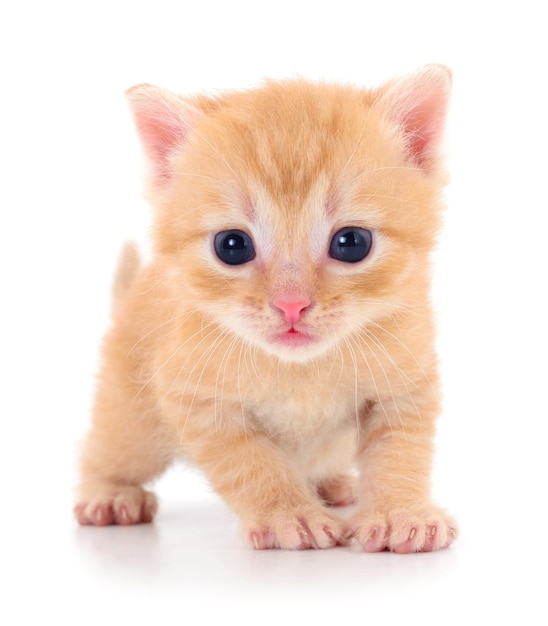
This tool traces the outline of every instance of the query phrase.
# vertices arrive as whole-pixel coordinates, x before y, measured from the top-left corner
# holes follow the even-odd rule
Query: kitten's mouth
[[[276,334],[271,337],[271,341],[279,345],[283,345],[292,348],[305,347],[316,341],[315,337],[307,333],[301,331],[292,326],[290,329],[284,332]]]

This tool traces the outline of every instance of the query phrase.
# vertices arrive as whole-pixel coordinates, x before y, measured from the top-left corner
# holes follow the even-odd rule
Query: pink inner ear
[[[423,167],[429,156],[431,156],[432,150],[437,145],[442,133],[444,125],[446,102],[436,101],[426,101],[414,109],[409,112],[408,116],[403,119],[402,124],[407,135],[409,151],[412,158],[416,161],[419,166]]]
[[[172,123],[168,118],[161,121],[149,117],[136,115],[136,124],[139,135],[148,156],[152,161],[156,175],[160,178],[165,180],[170,177],[169,158],[176,146],[184,141],[185,137],[184,129]]]
[[[444,127],[451,83],[451,75],[447,68],[440,66],[429,66],[419,73],[391,82],[381,94],[380,99],[381,106],[393,120],[399,124],[405,134],[410,157],[416,163],[427,170],[435,156]]]
[[[133,88],[127,93],[133,113],[139,137],[146,153],[152,164],[154,180],[158,183],[166,182],[172,176],[170,158],[174,151],[187,140],[189,131],[195,122],[198,111],[178,97],[164,90],[148,85],[142,85]]]

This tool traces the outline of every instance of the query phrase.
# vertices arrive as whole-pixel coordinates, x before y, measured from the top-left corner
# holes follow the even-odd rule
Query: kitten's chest
[[[360,407],[366,401],[354,392],[354,385],[351,390],[347,385],[310,377],[288,379],[284,377],[272,381],[268,388],[263,386],[250,388],[242,399],[244,413],[251,419],[257,422],[272,434],[285,438],[300,438],[334,430],[344,423],[355,423]]]

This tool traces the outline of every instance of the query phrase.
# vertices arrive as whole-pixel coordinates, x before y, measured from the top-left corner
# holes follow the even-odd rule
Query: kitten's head
[[[268,83],[261,89],[212,97],[183,98],[149,85],[137,86],[128,92],[140,136],[151,163],[149,197],[155,209],[154,241],[158,258],[167,265],[172,287],[184,308],[189,302],[211,322],[249,344],[285,360],[305,361],[333,348],[425,295],[427,261],[439,223],[440,204],[439,193],[445,182],[438,155],[451,79],[447,68],[430,65],[423,70],[371,91],[297,81]]]

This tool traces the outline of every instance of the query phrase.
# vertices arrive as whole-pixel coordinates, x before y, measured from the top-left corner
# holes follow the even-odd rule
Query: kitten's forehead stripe
[[[237,97],[228,104],[224,114],[230,121],[234,136],[234,144],[240,152],[244,164],[248,165],[271,196],[281,205],[301,204],[319,179],[338,170],[344,178],[351,178],[357,174],[353,170],[354,155],[363,137],[368,135],[368,125],[374,124],[367,104],[365,91],[338,89],[298,82],[292,85],[291,94],[285,85],[270,84],[266,89],[246,95],[252,102],[247,101],[245,118],[241,112],[241,100]]]

